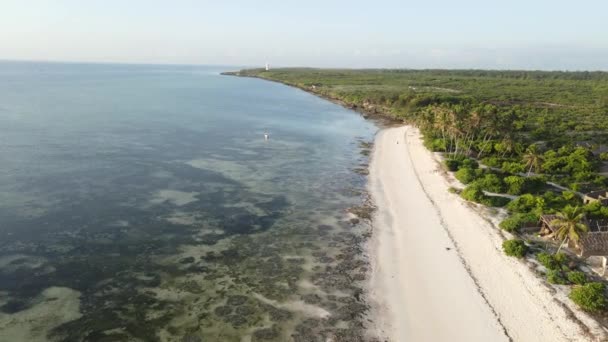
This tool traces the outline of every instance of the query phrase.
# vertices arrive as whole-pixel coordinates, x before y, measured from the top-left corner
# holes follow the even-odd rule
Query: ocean
[[[362,299],[368,267],[364,246],[370,232],[365,174],[371,142],[378,126],[353,112],[297,89],[264,80],[219,75],[231,67],[0,62],[0,341],[327,341],[351,341],[364,335],[367,305]]]

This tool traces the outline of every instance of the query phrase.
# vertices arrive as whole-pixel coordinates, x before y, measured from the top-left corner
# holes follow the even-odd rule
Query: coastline
[[[475,210],[457,196],[448,192],[450,183],[441,173],[433,154],[423,146],[418,130],[410,126],[383,129],[377,136],[371,162],[368,188],[378,208],[374,218],[374,231],[368,249],[372,267],[369,296],[372,316],[377,326],[376,334],[391,341],[419,340],[520,341],[586,341],[603,338],[601,327],[590,318],[584,319],[588,331],[582,327],[582,322],[571,319],[572,314],[523,263],[505,256],[500,247],[503,239],[495,228]]]
[[[505,256],[502,250],[505,233],[498,229],[495,217],[479,210],[480,206],[466,202],[447,190],[458,183],[443,172],[438,158],[423,145],[419,131],[380,108],[353,105],[306,87],[258,76],[231,72],[224,75],[256,78],[296,88],[354,111],[375,122],[379,126],[369,167],[368,190],[377,210],[372,219],[373,232],[368,241],[367,253],[371,268],[366,301],[370,308],[368,316],[370,338],[375,341],[428,340],[456,340],[479,341],[483,340],[534,341],[608,341],[608,332],[594,318],[577,308],[535,273],[529,264]],[[396,226],[395,215],[408,219],[407,214],[418,216],[422,226],[428,227],[431,220],[433,230],[402,232],[407,226]],[[428,250],[421,248],[418,241],[405,239],[409,233],[417,233],[420,238],[436,237]],[[462,300],[453,294],[455,287],[469,300],[464,307],[460,302],[457,311],[448,299]],[[396,144],[397,136],[383,143],[382,139],[388,132],[401,130],[401,144]],[[421,203],[426,203],[424,212],[398,205],[409,198],[415,208]],[[434,290],[441,289],[436,294],[419,285],[423,276]],[[393,157],[379,158],[382,149],[392,151]],[[455,270],[446,266],[453,265],[454,258],[459,261]],[[389,170],[388,175],[379,175],[379,170]],[[386,189],[392,190],[391,197],[384,193]],[[398,233],[403,240],[396,239]],[[428,203],[434,210],[428,210]],[[421,254],[412,253],[417,249]]]
[[[251,78],[277,83],[290,87],[295,88],[321,98],[325,100],[341,106],[347,109],[358,113],[362,115],[362,117],[375,123],[381,128],[384,128],[393,126],[403,124],[402,120],[398,119],[391,115],[386,113],[384,109],[379,109],[372,106],[368,107],[358,106],[348,103],[340,99],[318,92],[306,87],[260,76],[256,75],[241,74],[240,72],[222,72],[221,75],[228,76]]]

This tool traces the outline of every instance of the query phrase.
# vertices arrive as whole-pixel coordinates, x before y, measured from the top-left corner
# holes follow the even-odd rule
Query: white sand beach
[[[370,286],[370,300],[379,335],[391,341],[586,341],[595,339],[584,335],[581,325],[568,318],[568,312],[553,297],[550,291],[522,262],[505,256],[501,250],[502,238],[493,226],[458,196],[447,191],[449,184],[432,154],[422,144],[419,133],[415,128],[405,126],[383,130],[378,134],[370,168],[370,190],[378,208],[374,220],[374,231],[369,251],[373,268]]]

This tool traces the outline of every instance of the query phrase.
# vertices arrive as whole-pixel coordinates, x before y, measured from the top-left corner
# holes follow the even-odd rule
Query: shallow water
[[[361,247],[370,228],[348,213],[348,208],[364,204],[365,177],[353,171],[368,162],[363,142],[370,141],[377,128],[356,114],[304,92],[278,84],[255,79],[220,76],[218,68],[179,66],[147,66],[17,63],[4,62],[0,64],[0,284],[0,340],[183,341],[351,340],[361,335],[366,305],[360,298],[367,266]],[[272,135],[267,142],[262,136],[266,130]]]

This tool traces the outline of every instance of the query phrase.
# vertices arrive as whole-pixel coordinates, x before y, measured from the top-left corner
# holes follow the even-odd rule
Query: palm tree
[[[510,135],[506,135],[500,142],[502,146],[502,151],[501,158],[508,154],[512,154],[515,148],[515,143]]]
[[[542,154],[539,150],[537,144],[532,144],[527,148],[526,152],[523,156],[523,160],[528,170],[527,176],[529,176],[533,168],[536,173],[540,170],[544,158]]]
[[[556,214],[557,218],[549,223],[556,228],[555,235],[562,242],[556,253],[557,255],[566,242],[573,241],[576,247],[579,248],[578,243],[582,235],[588,231],[588,226],[582,222],[584,217],[583,211],[578,207],[566,206],[562,211]]]
[[[496,107],[489,105],[485,105],[481,111],[482,115],[482,120],[481,131],[484,132],[484,136],[482,140],[480,150],[477,158],[480,160],[485,152],[486,146],[490,139],[500,134],[499,128],[500,130],[498,119],[496,113]]]

